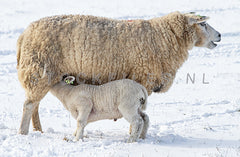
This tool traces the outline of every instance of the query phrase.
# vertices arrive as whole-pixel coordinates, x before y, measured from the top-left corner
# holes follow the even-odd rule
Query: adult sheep
[[[110,81],[124,78],[133,79],[144,86],[147,90],[149,95],[153,92],[166,92],[170,87],[175,77],[177,71],[188,57],[188,51],[195,46],[200,47],[206,47],[210,49],[216,47],[215,42],[221,41],[221,35],[209,25],[205,22],[209,17],[190,14],[183,14],[179,12],[174,12],[162,17],[145,20],[116,20],[100,17],[76,15],[68,15],[47,17],[34,22],[22,33],[18,40],[17,47],[17,61],[18,77],[21,84],[25,90],[26,98],[23,108],[23,113],[19,133],[24,134],[28,133],[31,116],[34,130],[42,131],[39,118],[38,109],[40,101],[48,92],[52,86],[60,81],[63,75],[67,73],[78,77],[86,83],[97,84],[102,84]]]

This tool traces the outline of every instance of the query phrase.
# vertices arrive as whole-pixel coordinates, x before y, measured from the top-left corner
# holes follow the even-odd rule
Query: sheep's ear
[[[203,16],[197,15],[198,19],[197,17],[197,23],[201,23],[206,21],[211,17],[206,16]]]
[[[195,18],[190,17],[189,19],[188,17],[188,24],[190,25],[192,25],[198,22],[197,21]]]
[[[208,16],[204,16],[196,15],[188,18],[188,22],[191,26],[192,25],[196,23],[201,23],[206,21],[210,18]]]
[[[188,12],[190,13],[185,13],[185,15],[195,15],[197,13],[195,12]]]

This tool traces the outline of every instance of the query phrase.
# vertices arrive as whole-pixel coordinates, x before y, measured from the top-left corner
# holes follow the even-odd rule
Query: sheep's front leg
[[[77,128],[75,133],[76,137],[75,137],[74,141],[78,141],[79,139],[83,139],[83,135],[85,126],[87,125],[87,121],[93,105],[91,100],[86,98],[80,100],[81,104],[80,103],[77,107],[78,114],[77,119]]]

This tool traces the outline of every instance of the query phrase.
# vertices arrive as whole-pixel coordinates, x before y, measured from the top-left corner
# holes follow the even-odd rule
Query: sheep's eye
[[[207,23],[203,22],[201,23],[200,24],[200,25],[205,27],[207,25],[205,24]]]

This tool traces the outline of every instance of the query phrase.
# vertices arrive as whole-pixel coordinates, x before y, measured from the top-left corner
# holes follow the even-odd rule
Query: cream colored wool
[[[206,47],[205,42],[199,25],[191,23],[201,17],[175,12],[165,16],[148,20],[135,20],[131,21],[123,20],[117,20],[99,17],[78,15],[68,15],[47,17],[34,22],[26,29],[18,39],[17,50],[17,65],[19,81],[25,90],[27,98],[24,105],[24,111],[20,129],[20,133],[27,134],[29,125],[29,114],[32,114],[33,126],[36,130],[41,130],[41,127],[38,115],[38,107],[39,103],[53,85],[59,82],[64,74],[68,73],[75,76],[79,76],[80,81],[84,80],[85,83],[96,84],[102,84],[114,80],[125,78],[132,79],[146,87],[149,95],[151,94],[153,89],[159,92],[166,92],[171,86],[177,71],[188,57],[188,51],[194,46]],[[97,78],[97,82],[92,80]],[[27,106],[31,106],[29,110]]]

